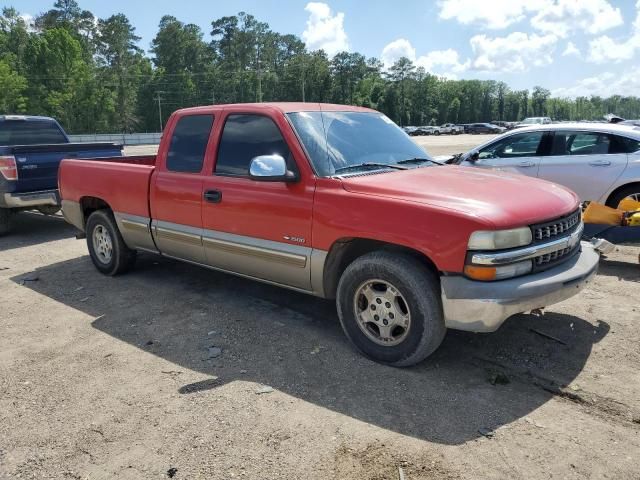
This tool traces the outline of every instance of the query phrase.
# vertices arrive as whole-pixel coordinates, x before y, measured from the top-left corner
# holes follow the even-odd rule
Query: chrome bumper
[[[60,205],[59,193],[57,189],[44,191],[21,193],[5,193],[0,195],[0,207],[5,208],[27,208],[45,205],[51,205],[56,206]]]
[[[448,328],[477,332],[491,332],[497,330],[506,319],[515,314],[558,303],[577,294],[590,282],[597,272],[599,257],[591,244],[582,241],[580,253],[558,266],[543,272],[495,282],[483,282],[471,280],[461,276],[441,276],[442,298],[445,323]]]

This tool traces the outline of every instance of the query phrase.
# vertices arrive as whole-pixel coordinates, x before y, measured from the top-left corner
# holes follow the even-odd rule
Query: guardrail
[[[113,142],[125,145],[152,145],[160,143],[161,133],[139,133],[135,134],[91,134],[69,135],[70,141],[73,142],[85,143],[100,142]]]

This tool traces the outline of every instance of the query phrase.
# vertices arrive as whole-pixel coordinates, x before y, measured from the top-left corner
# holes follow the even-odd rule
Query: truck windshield
[[[50,121],[12,120],[0,121],[0,145],[6,146],[48,144],[56,144],[67,143],[67,140],[56,124]]]
[[[411,140],[409,136],[386,116],[376,112],[331,112],[295,112],[287,115],[307,152],[317,174],[321,176],[330,176],[349,167],[354,166],[352,172],[358,171],[355,166],[369,164],[395,165],[403,160],[421,158],[430,159],[429,155]],[[368,168],[363,166],[363,170]]]

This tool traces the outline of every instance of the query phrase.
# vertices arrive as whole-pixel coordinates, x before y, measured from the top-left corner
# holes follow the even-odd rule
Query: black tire
[[[86,224],[86,235],[89,252],[94,266],[102,273],[106,275],[113,276],[124,273],[132,268],[136,259],[136,251],[128,248],[125,243],[119,231],[114,217],[111,211],[107,210],[96,210],[89,217]],[[104,240],[110,241],[110,249],[101,248],[96,235],[100,236]],[[106,255],[105,251],[110,251],[110,255]]]
[[[9,233],[11,225],[11,219],[14,213],[10,209],[0,208],[0,235],[4,235]]]
[[[633,195],[637,195],[636,198],[640,199],[640,184],[633,184],[625,187],[615,192],[610,196],[606,202],[606,206],[613,208],[617,208],[621,200],[625,198]]]
[[[439,136],[441,133],[438,131],[434,131],[434,135]]]
[[[435,351],[441,344],[446,332],[444,321],[438,280],[435,274],[420,264],[418,260],[408,255],[384,251],[377,251],[359,257],[346,268],[339,281],[336,301],[339,318],[344,332],[351,342],[364,354],[375,361],[397,367],[410,366],[419,363]],[[407,329],[395,326],[393,331],[398,332],[398,344],[384,345],[369,337],[376,334],[377,325],[369,322],[361,328],[356,310],[362,308],[362,313],[376,305],[373,301],[365,307],[361,302],[365,296],[356,295],[362,286],[377,280],[387,282],[399,292],[401,300],[409,314],[410,322]],[[385,308],[386,313],[382,313],[383,301],[378,307],[381,314],[393,318]]]

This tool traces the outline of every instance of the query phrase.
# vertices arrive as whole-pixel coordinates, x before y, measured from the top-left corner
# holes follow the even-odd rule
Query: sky
[[[640,95],[640,0],[405,0],[392,2],[381,0],[329,0],[322,2],[287,0],[182,0],[78,0],[81,7],[101,18],[123,12],[136,28],[136,33],[141,36],[140,47],[148,51],[162,15],[170,14],[184,22],[200,25],[208,41],[212,20],[244,11],[269,24],[274,31],[299,35],[311,49],[323,48],[330,55],[345,50],[381,58],[388,66],[403,55],[432,73],[456,79],[492,79],[504,81],[515,89],[530,89],[537,85],[550,89],[554,95],[572,97],[583,95]],[[28,18],[51,8],[54,0],[11,0],[0,4],[14,7]]]

